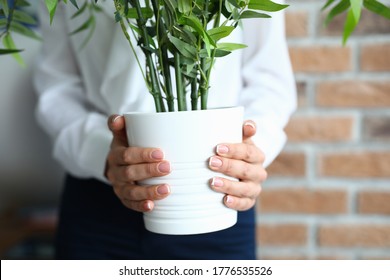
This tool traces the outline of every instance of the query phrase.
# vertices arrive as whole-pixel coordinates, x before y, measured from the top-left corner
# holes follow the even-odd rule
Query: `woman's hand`
[[[246,121],[243,126],[243,142],[235,144],[221,144],[216,147],[216,156],[211,156],[209,163],[210,169],[238,179],[240,181],[234,181],[219,177],[215,177],[210,180],[210,184],[213,189],[218,192],[225,193],[224,203],[227,207],[242,211],[250,209],[255,203],[261,191],[261,183],[266,180],[267,174],[263,166],[264,158],[264,154],[259,148],[255,146],[251,138],[256,132],[256,127],[253,121]]]
[[[113,138],[110,150],[107,157],[105,175],[112,185],[115,193],[124,205],[128,208],[137,211],[144,212],[151,211],[154,206],[154,200],[162,199],[169,195],[170,189],[167,184],[148,186],[146,187],[137,185],[137,181],[150,178],[163,176],[169,174],[171,170],[170,163],[164,159],[164,154],[160,149],[154,148],[146,148],[128,147],[124,117],[117,115],[111,115],[108,120],[108,125],[113,134]]]

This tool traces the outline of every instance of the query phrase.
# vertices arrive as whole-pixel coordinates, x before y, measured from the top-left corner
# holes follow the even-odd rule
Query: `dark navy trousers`
[[[137,259],[141,260],[156,259],[207,259],[255,259],[255,221],[253,208],[247,211],[239,212],[237,224],[230,228],[212,233],[193,235],[168,235],[152,233],[145,229],[141,213],[130,210],[123,206],[114,193],[111,186],[94,179],[80,179],[67,175],[61,204],[60,216],[56,240],[56,259]]]

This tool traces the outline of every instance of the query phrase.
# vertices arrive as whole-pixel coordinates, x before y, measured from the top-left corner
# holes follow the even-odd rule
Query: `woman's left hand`
[[[215,177],[210,180],[210,184],[213,190],[226,194],[224,198],[224,202],[227,207],[241,211],[247,210],[254,206],[255,202],[261,191],[261,183],[266,180],[267,176],[266,170],[263,167],[264,159],[264,154],[253,142],[251,138],[256,132],[256,127],[253,121],[246,121],[243,126],[243,142],[235,144],[219,144],[216,148],[216,155],[211,157],[209,161],[209,167],[213,170],[238,179],[240,181],[234,181],[220,177]]]

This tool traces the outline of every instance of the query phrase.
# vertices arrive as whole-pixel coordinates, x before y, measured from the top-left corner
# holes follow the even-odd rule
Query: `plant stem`
[[[197,80],[195,77],[191,82],[191,109],[193,110],[197,110],[198,108],[198,99],[197,84]]]
[[[172,84],[170,72],[170,68],[168,60],[168,50],[166,46],[165,45],[161,45],[160,50],[162,56],[161,58],[160,65],[162,66],[164,79],[165,79],[166,95],[166,99],[168,107],[169,112],[175,111],[174,100]]]
[[[203,110],[207,109],[208,90],[207,85],[207,80],[204,74],[203,74],[200,79],[199,89],[201,101],[201,109]],[[202,57],[201,62],[201,68],[203,73],[205,72],[206,59]]]
[[[214,64],[215,60],[216,49],[214,48],[211,52],[211,56],[210,67],[205,71],[206,79],[206,87],[208,90],[210,78],[212,68]],[[220,17],[222,13],[222,0],[219,0],[219,11],[216,15],[213,26],[213,28],[219,27],[220,25]]]
[[[152,88],[151,93],[154,99],[156,110],[158,112],[166,112],[165,108],[157,76],[151,53],[149,50],[150,47],[148,38],[149,36],[146,29],[146,21],[143,16],[142,13],[139,1],[137,0],[134,2],[138,17],[137,21],[137,25],[138,25],[140,29],[142,42],[145,47],[148,47],[144,51],[145,54],[147,67],[149,68],[149,72],[151,83]]]
[[[185,94],[183,86],[183,80],[180,62],[180,56],[179,52],[176,51],[174,54],[174,61],[176,84],[177,100],[178,106],[178,110],[181,111],[185,111],[186,109],[186,105]]]
[[[170,68],[168,58],[168,49],[166,45],[163,40],[165,36],[165,29],[164,24],[160,15],[158,4],[156,0],[151,1],[153,7],[156,24],[158,30],[157,37],[158,46],[159,46],[158,50],[159,54],[158,59],[159,57],[159,63],[162,70],[162,75],[164,79],[165,90],[164,90],[168,107],[169,112],[175,111],[174,104],[174,99],[172,86],[172,82],[170,72]]]
[[[200,73],[201,71],[200,79],[199,90],[201,101],[201,109],[203,110],[207,109],[208,91],[208,84],[207,77],[205,74],[207,70],[207,59],[205,58],[201,58],[200,63]],[[206,17],[208,13],[208,10],[209,0],[205,0],[204,6],[204,10]],[[203,23],[204,29],[207,29],[207,19],[203,17]],[[206,43],[202,42],[201,47],[201,49],[205,49],[205,44]]]
[[[219,27],[220,25],[220,19],[222,12],[222,1],[224,0],[219,0],[219,10],[217,14],[216,12],[216,19],[215,17],[213,28]]]

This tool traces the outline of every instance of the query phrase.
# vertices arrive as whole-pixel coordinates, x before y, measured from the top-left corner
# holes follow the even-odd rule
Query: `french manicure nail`
[[[210,166],[215,167],[220,167],[222,166],[222,162],[219,158],[215,157],[211,157],[209,163]]]
[[[229,152],[229,148],[225,145],[217,145],[217,146],[216,150],[218,154],[227,154]]]
[[[150,201],[147,201],[144,205],[146,211],[148,211],[152,210],[152,206]]]
[[[223,186],[223,182],[220,178],[214,177],[212,180],[211,185],[217,187],[221,187]]]
[[[233,203],[233,198],[231,196],[227,196],[226,199],[226,203],[230,205],[231,204]]]
[[[116,116],[112,119],[112,123],[115,123],[116,121],[117,120],[122,116],[118,115]]]
[[[247,121],[249,122],[245,122],[244,125],[245,126],[249,126],[253,128],[254,129],[256,129],[255,125],[251,122]]]

